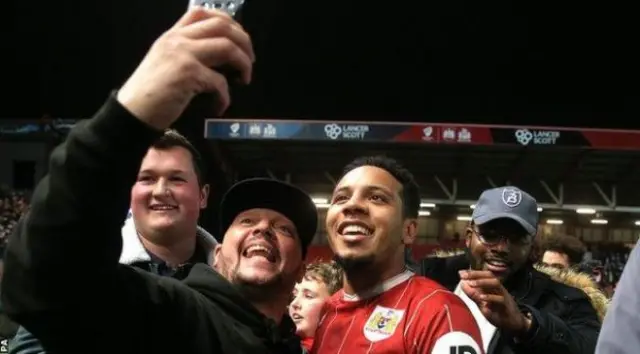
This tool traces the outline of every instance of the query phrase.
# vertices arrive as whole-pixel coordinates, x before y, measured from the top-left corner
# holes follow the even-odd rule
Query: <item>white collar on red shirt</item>
[[[403,272],[393,277],[388,279],[368,290],[364,291],[359,294],[355,294],[351,295],[343,291],[343,300],[348,301],[358,301],[368,299],[372,297],[376,296],[389,290],[398,285],[399,285],[408,280],[415,275],[414,273],[409,270],[404,270]]]

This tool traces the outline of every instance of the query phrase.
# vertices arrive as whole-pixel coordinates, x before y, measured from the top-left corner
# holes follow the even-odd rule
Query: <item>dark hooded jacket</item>
[[[510,277],[512,280],[505,286],[521,308],[532,314],[533,330],[528,339],[518,341],[504,333],[497,331],[488,347],[487,354],[531,354],[546,353],[581,354],[594,353],[601,324],[608,301],[587,276],[572,275],[568,272],[561,273],[556,270],[537,269],[530,265]],[[470,268],[467,255],[458,253],[454,254],[448,253],[422,259],[418,267],[419,273],[440,283],[453,292],[460,281],[458,271]]]
[[[160,259],[152,255],[145,249],[136,229],[133,218],[129,217],[126,221],[121,231],[123,243],[122,252],[120,258],[120,263],[131,265],[158,275],[165,276],[172,276],[175,270]],[[9,343],[9,354],[45,354],[46,352],[39,340],[24,328],[20,327],[14,337]],[[206,230],[198,226],[196,233],[196,242],[195,253],[189,261],[191,264],[200,263],[211,264],[213,252],[212,251],[217,243],[213,235],[209,234]]]
[[[0,304],[0,348],[2,348],[2,342],[6,340],[7,342],[13,338],[18,330],[19,325],[13,321],[6,315],[2,309],[2,304]],[[0,353],[2,353],[1,349]]]
[[[162,277],[119,263],[122,247],[121,227],[128,210],[130,188],[135,182],[140,164],[148,148],[162,133],[138,121],[112,97],[92,119],[79,123],[70,133],[64,144],[55,149],[51,157],[49,174],[40,182],[34,193],[30,210],[18,225],[9,242],[6,256],[1,298],[6,313],[39,339],[49,354],[64,353],[154,353],[208,354],[215,353],[301,353],[301,347],[290,320],[284,320],[280,326],[265,317],[227,281],[205,263],[180,267],[176,278]]]

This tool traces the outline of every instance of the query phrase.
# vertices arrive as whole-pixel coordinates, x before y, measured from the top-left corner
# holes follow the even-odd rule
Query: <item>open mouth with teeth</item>
[[[275,263],[277,258],[275,253],[273,249],[269,247],[262,245],[253,245],[248,247],[243,251],[242,255],[246,258],[261,257],[265,259],[271,263]]]
[[[302,320],[304,317],[300,315],[297,313],[293,313],[291,316],[292,320],[296,323]]]
[[[485,259],[485,264],[488,270],[489,270],[496,273],[501,273],[505,272],[509,270],[511,265],[510,262],[504,260],[492,259],[487,259],[486,261]]]
[[[177,210],[178,208],[177,206],[166,204],[157,204],[149,206],[151,207],[148,208],[153,211],[166,211]]]
[[[364,223],[357,221],[347,221],[340,224],[338,230],[338,234],[344,238],[351,241],[357,241],[368,237],[373,234],[373,229]]]

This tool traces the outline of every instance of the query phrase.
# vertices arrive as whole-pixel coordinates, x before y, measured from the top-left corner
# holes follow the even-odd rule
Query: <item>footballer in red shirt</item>
[[[344,288],[329,299],[323,310],[311,354],[407,353],[424,354],[483,354],[480,331],[473,316],[461,299],[432,280],[416,275],[405,267],[405,246],[413,243],[417,234],[417,219],[420,201],[419,189],[411,173],[392,159],[384,157],[365,157],[354,161],[346,167],[343,176],[335,188],[326,217],[327,238],[337,261],[344,269]]]

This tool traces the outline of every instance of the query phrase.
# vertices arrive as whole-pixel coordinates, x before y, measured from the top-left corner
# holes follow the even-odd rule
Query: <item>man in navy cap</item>
[[[576,354],[593,353],[600,325],[596,312],[585,293],[579,289],[558,282],[533,267],[536,256],[533,250],[539,219],[536,200],[529,194],[513,186],[505,186],[484,191],[480,196],[465,234],[466,249],[464,253],[447,257],[428,257],[420,261],[421,274],[439,282],[462,298],[472,311],[480,327],[486,354],[515,353],[557,353]]]

